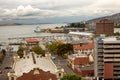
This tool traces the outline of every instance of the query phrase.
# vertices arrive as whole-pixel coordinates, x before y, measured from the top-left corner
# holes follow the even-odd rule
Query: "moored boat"
[[[35,30],[34,31],[34,32],[39,33],[41,32],[41,30],[39,26],[37,26]]]

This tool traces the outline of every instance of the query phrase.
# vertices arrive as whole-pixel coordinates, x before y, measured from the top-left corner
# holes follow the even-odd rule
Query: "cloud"
[[[118,0],[0,0],[0,10],[1,12],[0,17],[1,21],[3,19],[26,19],[33,18],[42,19],[47,18],[64,17],[78,16],[82,17],[86,16],[91,17],[89,16],[96,17],[108,15],[115,14],[113,13],[118,13],[120,11],[119,6],[120,8],[120,1]]]

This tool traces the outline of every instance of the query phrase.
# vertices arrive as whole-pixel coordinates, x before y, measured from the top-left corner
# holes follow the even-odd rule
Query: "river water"
[[[40,24],[42,25],[23,25],[9,26],[0,26],[0,43],[9,41],[8,38],[21,37],[34,37],[42,35],[42,36],[46,35],[50,35],[52,33],[35,33],[34,31],[36,28],[38,26],[42,29],[50,28],[59,27],[66,25],[67,24]]]

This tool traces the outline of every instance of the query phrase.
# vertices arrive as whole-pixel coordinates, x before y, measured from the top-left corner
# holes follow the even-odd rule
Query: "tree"
[[[22,58],[24,54],[22,50],[18,50],[17,53],[19,57],[20,55],[20,58]]]
[[[68,27],[72,27],[77,28],[85,28],[85,23],[81,22],[77,22],[79,23],[72,23],[68,24],[67,28]]]
[[[64,77],[59,80],[83,80],[83,78],[78,75],[74,74],[66,74],[63,76]]]
[[[20,45],[17,52],[18,56],[20,56],[20,58],[22,58],[24,54],[23,51],[24,51],[24,47],[21,45]]]
[[[49,44],[46,46],[50,52],[54,52],[52,53],[57,54],[58,47],[60,44],[60,42],[55,42],[57,41],[53,42],[50,44]]]
[[[70,53],[68,54],[73,53],[73,48],[72,44],[66,43],[68,44],[60,44],[58,45],[57,54],[59,55],[63,55],[67,53]]]
[[[32,52],[33,50],[36,54],[40,55],[39,54],[45,55],[45,51],[38,45],[36,45],[32,47]]]

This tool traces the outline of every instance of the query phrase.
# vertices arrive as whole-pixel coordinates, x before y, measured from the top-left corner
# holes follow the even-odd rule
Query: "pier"
[[[41,36],[43,35],[39,36],[25,37],[14,37],[8,38],[8,42],[3,43],[5,44],[0,43],[2,45],[6,44],[13,45],[20,45],[26,43],[25,40],[27,39],[34,38],[44,42],[55,41],[60,41],[58,40],[65,41],[71,41],[71,38],[75,36],[72,36],[68,34],[53,34],[51,35],[47,35]]]

